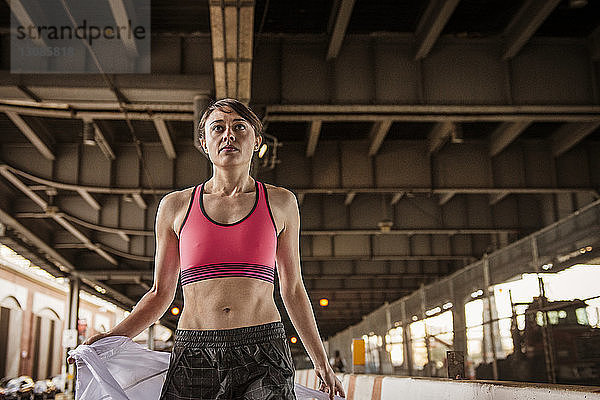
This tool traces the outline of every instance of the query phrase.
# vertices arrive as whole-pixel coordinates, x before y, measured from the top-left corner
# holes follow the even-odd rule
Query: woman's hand
[[[112,335],[108,332],[103,332],[105,333],[99,333],[90,337],[86,341],[81,344],[85,345],[90,345],[95,342],[106,337],[110,336]],[[66,359],[69,364],[72,364],[76,361],[70,356]]]
[[[328,364],[325,368],[315,368],[316,375],[318,376],[321,382],[319,389],[321,391],[329,393],[329,398],[333,400],[336,394],[342,397],[345,397],[345,394],[342,383]]]

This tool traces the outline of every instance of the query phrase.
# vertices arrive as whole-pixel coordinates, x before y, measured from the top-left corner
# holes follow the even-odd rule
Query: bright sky
[[[600,265],[586,265],[582,264],[573,266],[557,273],[541,273],[545,286],[546,295],[550,301],[584,299],[600,296]],[[521,279],[493,286],[499,318],[511,316],[509,289],[514,302],[531,302],[533,298],[539,295],[539,288],[536,274],[522,274]],[[595,307],[588,307],[588,316],[592,325],[597,324],[597,319],[591,309],[600,306],[600,298],[587,301],[588,305]]]

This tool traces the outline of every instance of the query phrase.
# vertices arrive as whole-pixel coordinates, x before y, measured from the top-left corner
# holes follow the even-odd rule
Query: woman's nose
[[[235,141],[235,137],[233,133],[233,131],[230,127],[226,127],[225,132],[224,130],[223,140],[230,140]]]

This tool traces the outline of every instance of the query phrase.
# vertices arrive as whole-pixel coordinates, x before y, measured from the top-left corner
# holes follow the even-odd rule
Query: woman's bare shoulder
[[[295,203],[297,203],[296,195],[292,191],[288,189],[283,187],[265,183],[268,192],[269,202],[272,206],[278,207],[282,209],[287,209]]]
[[[160,202],[159,210],[162,209],[163,213],[176,217],[180,213],[182,209],[187,209],[188,206],[191,200],[191,197],[195,186],[190,187],[170,192],[163,196]]]

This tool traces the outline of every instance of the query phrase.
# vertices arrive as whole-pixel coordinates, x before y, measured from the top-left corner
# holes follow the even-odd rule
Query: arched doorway
[[[6,296],[0,303],[0,376],[10,377],[14,377],[18,376],[19,371],[20,353],[20,342],[22,327],[22,319],[23,312],[20,302],[13,296]]]
[[[44,379],[48,379],[60,373],[61,359],[61,342],[62,322],[58,314],[50,308],[43,308],[34,316],[33,333],[32,337],[33,343],[32,349],[34,350],[33,355],[32,376],[35,380]]]

